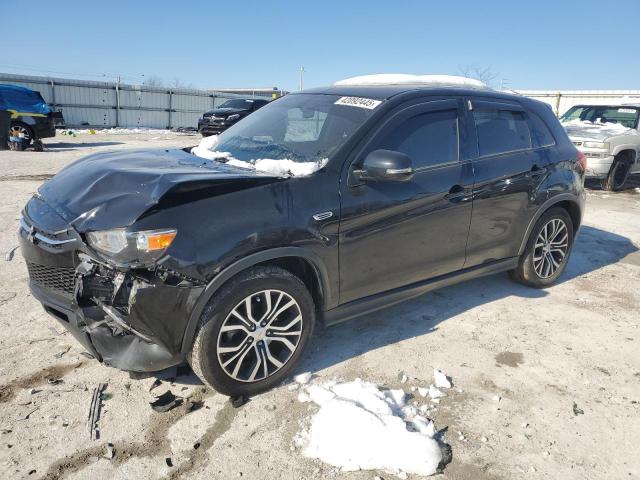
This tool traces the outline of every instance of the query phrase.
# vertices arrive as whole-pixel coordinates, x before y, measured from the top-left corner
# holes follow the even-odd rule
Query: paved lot
[[[497,275],[440,290],[404,304],[320,332],[299,371],[312,370],[320,380],[334,377],[349,380],[358,377],[394,388],[429,385],[433,366],[453,377],[455,387],[432,414],[438,428],[449,427],[445,439],[453,447],[453,460],[440,479],[549,479],[640,478],[640,355],[640,195],[632,188],[624,193],[610,194],[594,189],[589,191],[586,217],[568,268],[559,284],[545,291],[529,289],[509,281],[506,275]],[[143,478],[271,479],[334,478],[355,479],[394,478],[383,472],[341,472],[330,466],[304,457],[291,440],[314,408],[299,401],[287,384],[253,399],[241,408],[233,408],[225,397],[205,389],[189,372],[161,372],[162,384],[149,392],[157,376],[134,378],[81,356],[82,348],[28,295],[26,268],[18,250],[13,261],[0,263],[0,470],[3,478]],[[69,162],[93,152],[111,149],[195,145],[200,137],[170,134],[99,135],[49,139],[46,152],[0,152],[0,250],[4,253],[16,244],[15,232],[21,208],[42,181]],[[204,401],[204,407],[188,413],[188,403],[165,413],[154,412],[147,403],[168,388],[177,395]],[[100,422],[100,439],[90,440],[86,425],[93,388],[107,382]],[[114,444],[115,456],[111,459],[104,456],[108,442]],[[405,385],[398,380],[401,371],[411,378]]]

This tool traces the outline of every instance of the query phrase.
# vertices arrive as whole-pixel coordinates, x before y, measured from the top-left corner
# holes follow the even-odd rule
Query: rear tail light
[[[576,159],[577,163],[580,165],[581,171],[582,173],[586,172],[587,163],[587,159],[585,154],[583,152],[579,151],[578,151]]]

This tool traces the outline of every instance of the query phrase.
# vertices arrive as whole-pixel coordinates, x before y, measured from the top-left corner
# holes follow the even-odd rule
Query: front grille
[[[74,291],[75,273],[75,268],[71,267],[62,267],[43,265],[27,261],[27,267],[31,280],[38,285],[44,288],[56,291],[66,296],[72,296]]]

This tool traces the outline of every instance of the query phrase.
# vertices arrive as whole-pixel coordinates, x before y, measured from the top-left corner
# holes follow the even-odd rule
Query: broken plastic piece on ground
[[[181,399],[177,398],[169,389],[167,391],[158,397],[157,397],[155,401],[150,403],[151,406],[154,411],[162,413],[169,411],[177,406],[181,404]]]
[[[189,400],[187,402],[187,413],[191,413],[192,412],[200,409],[204,406],[204,402],[203,401]]]
[[[241,395],[239,396],[231,397],[229,400],[234,408],[238,408],[240,407],[249,401],[249,398]]]
[[[151,386],[150,385],[149,392],[150,392],[154,389],[161,385],[162,383],[160,379],[155,379]]]
[[[99,438],[99,432],[97,428],[97,423],[99,419],[100,415],[100,411],[102,398],[102,392],[107,388],[107,384],[101,382],[93,391],[92,397],[87,424],[91,439],[94,440]]]
[[[20,246],[16,246],[12,248],[5,254],[5,261],[9,262],[10,260],[11,262],[14,257],[15,252],[19,247]]]
[[[171,458],[170,457],[166,457],[165,460],[167,466],[169,467],[173,467],[173,463]]]
[[[578,407],[576,402],[574,402],[573,405],[573,412],[575,416],[582,414],[584,414],[584,411],[580,408]]]
[[[66,354],[72,348],[69,346],[67,346],[66,349],[63,350],[53,355],[56,358],[60,358]]]
[[[52,385],[56,385],[63,382],[62,379],[52,378],[48,378],[47,381],[48,384]]]

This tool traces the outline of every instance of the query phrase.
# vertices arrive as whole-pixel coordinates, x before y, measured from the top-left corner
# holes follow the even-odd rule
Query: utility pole
[[[300,77],[299,90],[303,90],[303,81],[304,71],[304,66],[301,65],[300,68]]]

